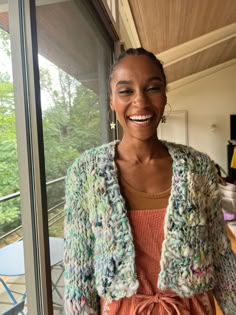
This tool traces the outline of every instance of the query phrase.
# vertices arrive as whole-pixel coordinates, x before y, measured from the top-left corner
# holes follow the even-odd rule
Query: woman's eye
[[[151,86],[153,87],[149,87],[145,90],[150,91],[159,91],[161,88],[161,86]]]
[[[125,90],[121,90],[117,92],[121,95],[127,95],[132,94],[132,90],[128,89],[123,89]]]

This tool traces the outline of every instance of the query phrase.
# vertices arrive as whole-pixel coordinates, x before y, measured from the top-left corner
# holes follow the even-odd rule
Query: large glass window
[[[0,182],[0,193],[1,197],[0,210],[0,246],[8,242],[6,238],[1,238],[8,232],[21,225],[19,195],[9,196],[15,193],[19,192],[19,188],[17,156],[16,131],[15,120],[14,95],[13,94],[13,81],[12,77],[11,62],[10,36],[7,30],[3,29],[0,24],[0,153],[1,151],[0,160],[0,178],[2,179]]]
[[[39,60],[41,96],[45,158],[47,186],[47,193],[49,220],[49,233],[50,241],[54,240],[55,244],[63,238],[64,179],[66,171],[76,157],[89,148],[97,146],[112,139],[108,120],[107,81],[112,53],[111,45],[97,18],[89,8],[84,5],[84,1],[70,1],[49,2],[43,6],[39,0],[36,11]],[[58,263],[52,264],[53,299],[55,314],[63,308],[63,270],[59,255]]]
[[[58,0],[36,1],[36,14],[37,28],[34,30],[34,1],[0,0],[0,177],[0,265],[10,268],[22,267],[14,274],[8,274],[0,268],[0,313],[24,300],[24,313],[41,314],[51,314],[50,294],[52,290],[54,314],[63,314],[63,233],[64,182],[66,171],[73,161],[77,157],[85,150],[111,140],[116,136],[110,132],[108,118],[107,82],[112,54],[112,44],[90,2],[82,0]],[[48,217],[50,254],[45,241],[45,217]],[[47,252],[50,256],[52,289],[49,288],[50,280],[45,266],[49,266]],[[13,252],[14,259],[6,258],[5,253],[2,249]],[[43,126],[44,155],[42,152],[41,128]],[[23,251],[22,227],[28,237],[24,237],[24,253]],[[47,194],[47,209],[44,207],[45,203],[45,185]],[[38,63],[34,55],[38,48]],[[39,62],[39,83],[37,75],[38,64]],[[13,244],[15,247],[8,250],[8,246]],[[44,179],[44,156],[46,177]],[[11,64],[11,49],[13,53]],[[37,44],[34,43],[37,35]],[[21,303],[19,310],[23,308]],[[12,76],[13,67],[14,81]],[[40,83],[40,94],[38,89]]]
[[[23,244],[21,222],[21,208],[20,203],[19,180],[17,150],[15,113],[14,90],[14,86],[12,74],[11,51],[10,32],[9,27],[8,2],[3,0],[0,6],[0,179],[0,270],[0,313],[7,310],[17,303],[24,299],[25,288],[24,267]],[[18,250],[18,263],[15,262],[16,254]]]

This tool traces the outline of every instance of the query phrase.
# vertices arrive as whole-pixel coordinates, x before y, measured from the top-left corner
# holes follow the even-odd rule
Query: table
[[[19,276],[25,274],[24,255],[23,240],[20,240],[4,247],[0,249],[0,276]],[[59,263],[63,260],[63,254],[64,240],[61,238],[51,237],[49,238],[50,250],[50,259],[51,267]]]
[[[0,249],[0,281],[3,285],[6,291],[15,305],[17,303],[16,299],[7,285],[1,277],[2,276],[20,276],[25,274],[24,255],[24,251],[23,240],[20,240],[4,247]],[[51,267],[58,265],[62,262],[63,258],[64,240],[61,238],[51,237],[49,238],[50,250],[50,259]],[[60,279],[63,273],[63,267],[62,271],[55,284],[52,280],[53,291],[54,289],[62,299],[61,295],[56,286]],[[26,295],[24,293],[23,297],[24,299]]]

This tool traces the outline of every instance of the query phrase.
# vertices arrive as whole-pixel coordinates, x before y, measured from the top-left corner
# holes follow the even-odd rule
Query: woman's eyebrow
[[[128,84],[126,85],[131,84],[132,84],[132,81],[128,80],[121,80],[117,82],[116,85],[116,86]],[[152,81],[156,80],[162,82],[163,82],[163,79],[162,78],[158,76],[155,76],[148,79],[149,82]]]
[[[162,78],[158,76],[155,76],[148,79],[149,82],[155,80],[157,80],[163,82],[163,78]]]
[[[116,84],[116,86],[121,85],[127,84],[131,84],[132,82],[133,81],[122,80],[120,82],[119,80]]]

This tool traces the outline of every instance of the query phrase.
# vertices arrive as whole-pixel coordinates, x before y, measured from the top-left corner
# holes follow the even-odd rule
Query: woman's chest
[[[143,164],[144,165],[139,164],[135,164],[127,162],[117,162],[119,179],[122,177],[128,184],[136,190],[141,192],[152,193],[159,193],[166,190],[171,187],[172,167],[172,163],[170,159],[165,163],[158,162]]]

